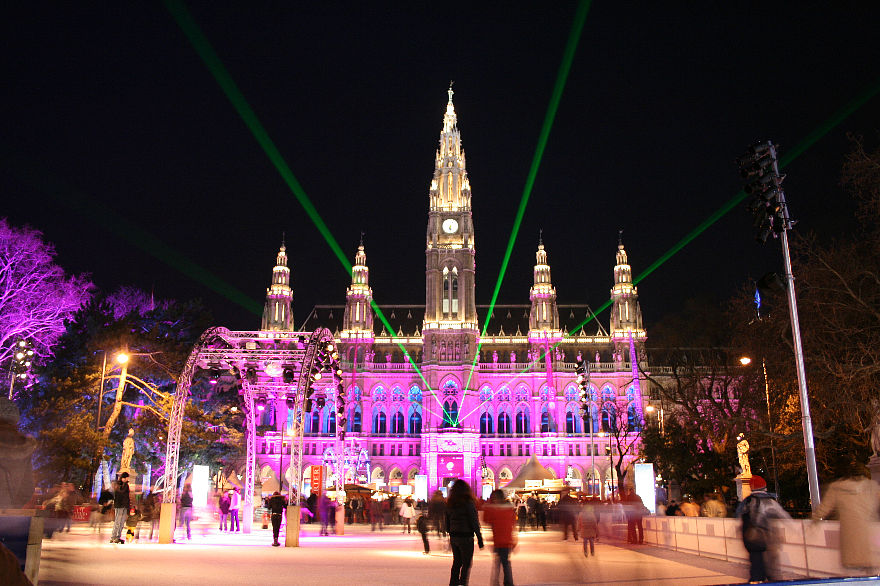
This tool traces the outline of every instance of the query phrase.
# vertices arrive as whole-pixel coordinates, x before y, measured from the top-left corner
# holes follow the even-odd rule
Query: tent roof
[[[524,488],[526,480],[537,480],[554,479],[556,478],[553,473],[542,465],[538,460],[536,454],[533,454],[527,462],[521,469],[515,478],[502,488],[509,490]]]

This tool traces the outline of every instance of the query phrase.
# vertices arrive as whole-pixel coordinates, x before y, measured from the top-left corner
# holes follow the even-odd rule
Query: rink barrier
[[[684,553],[735,563],[748,564],[748,554],[743,546],[740,520],[732,518],[679,517],[645,516],[643,522],[645,543]],[[814,521],[807,519],[793,519],[774,522],[780,539],[778,554],[778,562],[782,570],[810,578],[825,578],[852,575],[852,571],[840,565],[838,521]],[[608,515],[602,514],[600,525],[606,535],[626,540],[626,521],[618,514]],[[880,551],[880,522],[873,526],[871,541],[876,552]]]

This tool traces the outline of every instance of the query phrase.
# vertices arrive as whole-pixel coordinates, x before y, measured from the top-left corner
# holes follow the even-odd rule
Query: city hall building
[[[346,446],[362,455],[360,467],[345,480],[405,493],[426,484],[429,492],[458,477],[467,479],[480,495],[482,486],[504,487],[533,456],[556,478],[568,485],[604,493],[616,479],[611,470],[619,445],[611,433],[615,417],[626,422],[630,434],[636,434],[643,420],[641,384],[632,360],[643,356],[646,334],[624,245],[609,246],[610,324],[600,324],[586,304],[559,304],[552,281],[547,249],[540,242],[536,249],[533,286],[521,295],[528,303],[490,307],[476,304],[475,226],[471,214],[471,192],[450,88],[428,196],[424,305],[379,305],[383,320],[373,310],[367,251],[359,245],[343,304],[316,306],[298,329],[292,322],[290,274],[285,246],[278,253],[262,321],[262,331],[330,329],[338,343],[346,398]],[[284,466],[289,481],[288,445],[292,416],[281,401],[263,414],[257,444],[257,476],[266,486]],[[335,408],[330,394],[305,415],[303,458],[305,483],[311,478],[309,466],[322,466],[336,446]],[[575,368],[578,355],[590,362],[589,414],[582,418]]]

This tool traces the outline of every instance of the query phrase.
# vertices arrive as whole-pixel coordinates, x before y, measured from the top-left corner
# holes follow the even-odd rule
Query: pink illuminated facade
[[[538,244],[528,304],[496,305],[489,316],[489,307],[476,305],[475,231],[471,211],[471,191],[450,88],[429,194],[426,242],[425,305],[381,305],[382,320],[373,309],[366,252],[362,243],[358,248],[344,304],[315,306],[298,331],[327,327],[337,339],[342,360],[347,401],[346,444],[367,450],[370,476],[346,479],[391,488],[416,484],[418,475],[426,475],[429,492],[458,476],[479,485],[504,486],[533,455],[558,478],[585,489],[595,479],[594,491],[604,491],[611,478],[608,449],[616,450],[607,433],[613,413],[625,413],[632,430],[637,430],[643,419],[643,397],[633,359],[643,355],[645,336],[638,299],[623,243],[618,243],[613,269],[611,318],[608,329],[598,322],[587,304],[560,304],[552,282],[547,250],[542,242]],[[262,330],[291,330],[292,296],[286,252],[282,245],[267,294]],[[281,404],[264,414],[256,452],[260,478],[275,477],[279,468],[283,426],[292,424],[292,417]],[[335,446],[336,426],[331,396],[306,417],[303,465],[322,465],[325,450]],[[575,359],[580,354],[590,362],[591,419],[579,416],[578,391],[575,381]]]

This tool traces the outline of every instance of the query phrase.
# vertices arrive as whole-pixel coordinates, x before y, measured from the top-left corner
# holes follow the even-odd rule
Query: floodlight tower
[[[757,239],[764,244],[771,233],[781,240],[786,286],[790,316],[802,415],[802,423],[811,506],[814,512],[820,503],[820,498],[814,441],[796,299],[787,233],[795,222],[790,218],[782,185],[785,177],[779,173],[777,154],[779,146],[770,141],[755,143],[738,161],[742,178],[746,181],[744,191],[754,196],[749,207],[755,217],[755,225],[758,230]]]

